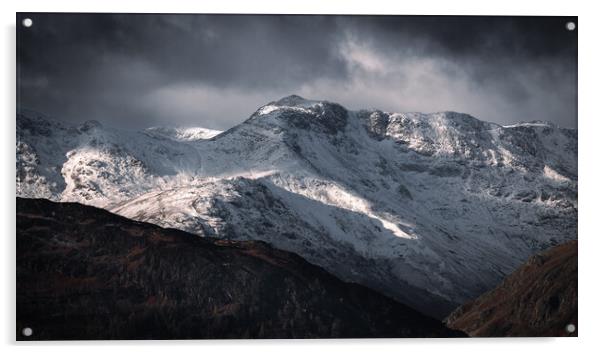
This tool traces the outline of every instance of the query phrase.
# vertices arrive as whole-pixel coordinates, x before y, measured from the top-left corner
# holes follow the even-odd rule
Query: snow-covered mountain
[[[374,110],[349,111],[338,104],[290,96],[259,108],[248,120],[227,131],[207,139],[164,128],[131,133],[104,127],[95,121],[72,127],[27,111],[17,116],[17,196],[40,197],[58,201],[75,201],[104,208],[127,217],[195,233],[231,239],[258,239],[296,253],[342,278],[376,288],[424,312],[441,317],[456,306],[485,292],[537,251],[577,237],[577,131],[539,122],[500,126],[461,113],[391,113]]]

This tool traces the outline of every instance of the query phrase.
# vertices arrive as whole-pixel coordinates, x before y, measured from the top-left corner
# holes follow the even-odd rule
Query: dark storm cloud
[[[564,26],[568,20],[577,21],[573,18],[551,17],[505,17],[453,16],[418,16],[408,17],[386,16],[364,16],[362,17],[348,17],[347,21],[354,24],[354,30],[368,30],[381,38],[381,42],[392,48],[401,48],[408,45],[437,55],[457,57],[472,57],[476,55],[486,58],[495,58],[499,55],[516,55],[530,59],[545,56],[572,56],[577,48],[574,32],[567,31]]]
[[[224,129],[248,117],[258,106],[285,95],[297,93],[313,98],[335,100],[351,108],[374,107],[395,111],[414,110],[422,111],[457,110],[471,113],[482,119],[506,123],[522,120],[545,119],[564,126],[576,126],[576,33],[563,28],[568,18],[414,17],[372,16],[345,17],[329,16],[285,16],[57,14],[20,14],[17,18],[32,17],[34,26],[18,30],[19,105],[73,121],[96,119],[115,125],[136,128],[159,124],[201,125]]]

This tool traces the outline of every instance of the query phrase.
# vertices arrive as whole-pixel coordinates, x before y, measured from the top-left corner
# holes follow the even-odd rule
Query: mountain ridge
[[[456,306],[490,289],[531,255],[556,244],[576,238],[577,204],[577,131],[548,125],[520,125],[504,127],[460,113],[389,113],[376,110],[349,111],[336,103],[306,100],[296,95],[263,105],[244,122],[210,139],[184,142],[161,139],[139,133],[124,133],[106,128],[89,132],[51,125],[46,133],[28,123],[26,115],[18,117],[17,181],[26,186],[17,195],[44,197],[99,206],[127,217],[204,235],[237,239],[258,239],[300,255],[343,279],[365,284],[441,319]]]
[[[155,225],[133,221],[100,209],[75,203],[56,203],[41,199],[17,199],[17,340],[162,339],[326,338],[447,337],[465,336],[462,332],[448,329],[441,323],[366,287],[341,281],[321,268],[307,262],[298,255],[275,249],[262,241],[232,241],[200,237],[173,229],[164,229]],[[22,336],[21,329],[27,326],[35,328],[31,337]]]

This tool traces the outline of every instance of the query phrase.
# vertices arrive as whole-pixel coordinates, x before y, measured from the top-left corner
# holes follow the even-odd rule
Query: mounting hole
[[[32,26],[33,24],[33,23],[32,19],[28,18],[26,18],[22,20],[22,24],[24,27],[28,27],[28,28]]]
[[[574,333],[576,329],[576,326],[573,324],[568,324],[565,328],[565,330],[569,333]]]
[[[22,334],[27,337],[31,336],[33,333],[33,332],[32,328],[28,327],[26,327],[22,329]]]
[[[574,22],[570,21],[566,23],[566,29],[570,31],[572,31],[576,29],[576,24]]]

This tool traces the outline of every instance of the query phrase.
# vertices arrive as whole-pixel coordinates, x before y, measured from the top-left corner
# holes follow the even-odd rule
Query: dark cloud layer
[[[33,18],[33,27],[18,27],[18,95],[19,105],[72,121],[96,119],[118,126],[136,128],[163,124],[194,125],[225,129],[245,119],[260,105],[291,93],[339,102],[350,108],[375,107],[392,111],[426,111],[454,110],[470,113],[482,119],[505,124],[518,121],[547,120],[563,126],[576,127],[576,87],[577,31],[568,31],[564,24],[577,19],[565,17],[462,17],[208,15],[40,14],[18,14],[18,23],[25,17]]]

